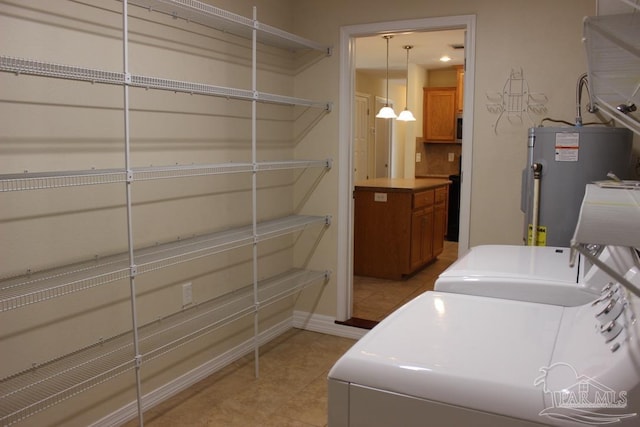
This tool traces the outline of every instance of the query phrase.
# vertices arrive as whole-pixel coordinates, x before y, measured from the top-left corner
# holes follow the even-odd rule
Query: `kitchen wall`
[[[368,95],[370,104],[370,111],[368,117],[368,168],[371,177],[375,168],[375,124],[377,111],[375,107],[375,97],[385,98],[387,89],[385,76],[378,72],[356,71],[355,82],[355,88],[356,92]],[[394,178],[405,176],[405,147],[408,142],[408,128],[415,127],[415,123],[405,123],[394,120],[394,142],[391,148],[392,153],[391,156],[392,164],[391,171]],[[406,101],[405,82],[405,78],[394,78],[392,75],[389,80],[389,97],[394,103],[396,114],[404,109]]]
[[[460,173],[460,168],[461,144],[451,143],[433,143],[425,144],[419,137],[416,146],[416,153],[420,153],[420,161],[416,160],[415,165],[415,177],[433,177],[435,176],[444,177]]]

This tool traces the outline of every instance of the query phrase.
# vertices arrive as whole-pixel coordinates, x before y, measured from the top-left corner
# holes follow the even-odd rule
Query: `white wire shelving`
[[[636,133],[640,135],[640,121],[637,110],[640,105],[640,75],[638,71],[640,67],[640,21],[639,6],[636,4],[637,12],[633,13],[613,15],[605,15],[586,18],[584,22],[584,40],[586,49],[590,91],[600,111],[619,122]]]
[[[323,160],[302,160],[259,162],[255,164],[247,163],[203,164],[158,166],[132,168],[130,175],[125,169],[96,169],[73,171],[62,171],[10,174],[0,174],[0,192],[6,192],[92,185],[122,183],[128,180],[138,181],[181,178],[236,173],[249,173],[254,171],[263,171],[310,168],[325,168],[329,169],[333,166],[331,158]]]
[[[16,309],[76,292],[111,283],[129,277],[131,273],[127,252],[101,258],[10,278],[0,281],[0,312]],[[315,216],[294,215],[259,223],[254,237],[252,225],[203,235],[135,250],[134,255],[136,262],[136,275],[142,274],[229,250],[302,230],[309,226],[330,224],[331,219],[327,216]]]
[[[127,332],[36,366],[0,380],[0,425],[10,425],[134,368],[134,355],[132,333]],[[252,284],[233,292],[203,303],[138,328],[142,361],[146,362],[178,348],[207,334],[233,321],[253,313],[256,309],[253,296],[254,289]],[[330,272],[293,269],[278,276],[261,281],[258,285],[258,300],[261,307],[265,307],[292,295],[310,285],[329,278]]]
[[[196,0],[130,0],[129,3],[152,11],[163,13],[175,18],[197,23],[215,29],[230,33],[251,40],[253,29],[257,31],[260,42],[269,45],[294,51],[303,50],[314,50],[324,52],[328,55],[332,54],[332,47],[316,42],[251,19]]]
[[[220,97],[243,100],[294,106],[300,106],[323,109],[330,112],[333,103],[280,95],[257,91],[219,86],[209,84],[130,74],[82,67],[8,56],[2,55],[0,59],[0,71],[14,73],[18,75],[24,74],[37,76],[89,82],[142,88]]]
[[[125,167],[121,168],[0,174],[0,193],[33,190],[121,183],[127,192],[127,215],[128,251],[7,278],[0,278],[0,312],[9,312],[73,293],[129,279],[132,320],[130,331],[82,348],[31,368],[0,379],[0,424],[9,425],[15,423],[128,371],[135,371],[139,424],[143,425],[141,385],[141,367],[143,363],[161,356],[245,316],[254,315],[255,362],[257,376],[259,339],[258,314],[262,308],[298,292],[308,286],[330,276],[328,271],[310,271],[296,268],[270,279],[257,280],[258,242],[316,227],[329,226],[331,216],[293,215],[257,222],[257,173],[291,169],[332,168],[332,159],[311,160],[257,161],[256,114],[255,103],[271,103],[332,111],[332,102],[310,100],[258,91],[256,83],[256,42],[294,52],[311,50],[331,55],[332,48],[258,22],[255,8],[252,20],[195,0],[122,0],[124,67],[120,72],[0,55],[0,72],[120,86],[124,88]],[[129,162],[130,149],[128,92],[130,87],[220,97],[252,102],[252,162],[132,167]],[[128,4],[252,40],[252,77],[251,90],[128,73]],[[133,248],[131,185],[138,181],[184,178],[233,173],[252,173],[252,224],[141,248]],[[137,325],[135,277],[143,274],[241,247],[253,245],[253,284],[142,326]]]

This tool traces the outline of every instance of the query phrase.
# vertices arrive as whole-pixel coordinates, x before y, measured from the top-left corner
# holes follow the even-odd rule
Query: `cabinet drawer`
[[[436,189],[435,190],[435,202],[436,204],[443,203],[447,200],[447,195],[448,191],[447,187],[441,187]]]
[[[424,191],[413,193],[413,207],[414,209],[422,207],[429,206],[433,205],[434,201],[434,190],[428,190]]]

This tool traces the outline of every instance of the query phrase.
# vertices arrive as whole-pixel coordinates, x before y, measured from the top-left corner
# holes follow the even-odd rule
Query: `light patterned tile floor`
[[[313,332],[293,329],[260,348],[260,377],[255,379],[253,355],[245,357],[228,366],[168,400],[147,411],[144,415],[145,426],[156,427],[204,426],[245,427],[322,427],[327,425],[327,376],[330,369],[340,356],[354,344],[355,340]],[[137,426],[137,419],[125,425],[129,427]]]
[[[429,290],[433,290],[434,284],[439,274],[443,271],[457,259],[458,246],[456,242],[446,242],[443,252],[435,261],[405,280],[399,281],[358,276],[354,277],[354,283],[353,298],[354,304],[352,316],[358,318],[379,321],[383,319],[389,314],[420,294]]]
[[[354,344],[355,340],[313,332],[293,329],[262,347],[260,353],[260,377],[255,379],[253,355],[244,357],[168,400],[147,411],[144,416],[145,427],[180,427],[184,426],[223,427],[323,427],[327,425],[327,376],[330,369],[340,356]],[[354,316],[372,320],[381,320],[403,304],[421,293],[431,289],[437,276],[457,258],[457,243],[445,242],[445,250],[436,261],[406,280],[398,281],[359,277],[354,278]],[[129,427],[137,426],[137,419],[125,425]]]

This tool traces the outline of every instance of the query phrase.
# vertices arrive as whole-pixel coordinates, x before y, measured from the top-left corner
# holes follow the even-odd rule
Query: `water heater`
[[[532,234],[536,234],[537,245],[568,247],[576,226],[580,207],[584,196],[586,184],[596,181],[607,180],[607,173],[612,172],[621,179],[628,179],[631,168],[632,142],[633,135],[630,130],[622,128],[600,127],[538,127],[529,129],[527,164],[522,174],[522,188],[521,209],[525,214],[523,240],[527,244],[532,244]],[[535,163],[540,170],[537,190],[532,167]],[[538,211],[536,233],[533,233],[534,211]]]

